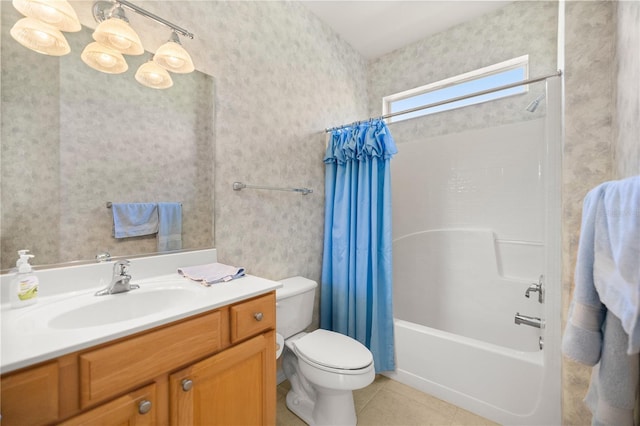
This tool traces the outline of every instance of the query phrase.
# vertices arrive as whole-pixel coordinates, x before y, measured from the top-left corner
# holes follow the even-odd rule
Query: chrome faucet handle
[[[125,259],[126,260],[120,260],[114,263],[113,273],[113,277],[122,276],[126,276],[128,271],[128,268],[130,264],[130,261]]]
[[[538,283],[532,283],[527,289],[525,293],[525,298],[530,298],[530,293],[533,292],[537,292],[538,294],[538,302],[540,303],[544,303],[544,289],[543,280],[544,276],[540,275]]]
[[[97,262],[106,262],[110,260],[111,258],[111,256],[109,252],[105,251],[105,252],[98,253],[95,258]]]
[[[130,264],[130,260],[120,260],[114,263],[113,270],[113,275],[110,284],[104,289],[99,291],[95,294],[96,296],[126,292],[131,291],[129,290],[140,288],[139,285],[133,284],[130,283],[131,277],[128,273],[128,268]]]

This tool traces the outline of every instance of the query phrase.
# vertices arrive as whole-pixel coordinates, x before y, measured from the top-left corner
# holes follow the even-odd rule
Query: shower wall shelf
[[[313,190],[308,188],[289,188],[266,186],[250,185],[239,182],[233,182],[233,190],[238,191],[245,189],[252,189],[273,190],[280,191],[295,192],[300,193],[303,195],[307,195],[313,192]]]

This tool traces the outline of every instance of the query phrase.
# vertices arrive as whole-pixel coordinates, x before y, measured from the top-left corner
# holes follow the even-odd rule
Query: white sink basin
[[[147,291],[137,289],[129,292],[100,296],[90,296],[89,303],[59,313],[49,319],[48,326],[55,329],[74,329],[101,326],[139,318],[160,313],[177,307],[197,296],[193,291],[183,288],[160,288]]]
[[[180,312],[196,310],[209,300],[211,293],[201,286],[180,277],[179,279],[153,279],[138,281],[140,288],[117,294],[96,296],[97,287],[81,293],[70,293],[53,298],[40,300],[37,304],[22,309],[5,311],[2,317],[8,319],[14,316],[17,321],[11,328],[3,320],[2,327],[3,333],[11,331],[28,334],[45,332],[76,333],[86,332],[91,333],[97,329],[112,330],[137,326],[143,323],[154,322],[163,318],[169,318]]]

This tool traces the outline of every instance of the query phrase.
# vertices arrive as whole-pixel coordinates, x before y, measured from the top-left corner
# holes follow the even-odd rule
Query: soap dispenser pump
[[[12,308],[18,308],[31,305],[37,302],[39,281],[37,276],[33,272],[32,266],[29,263],[29,259],[35,256],[28,254],[29,250],[18,250],[19,258],[16,263],[17,272],[12,282],[10,299]]]

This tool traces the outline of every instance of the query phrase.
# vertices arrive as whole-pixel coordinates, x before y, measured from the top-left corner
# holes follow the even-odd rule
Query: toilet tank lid
[[[314,281],[301,276],[296,276],[294,277],[286,278],[279,281],[283,284],[283,287],[276,289],[276,299],[283,299],[297,295],[308,291],[314,289],[318,284]]]

